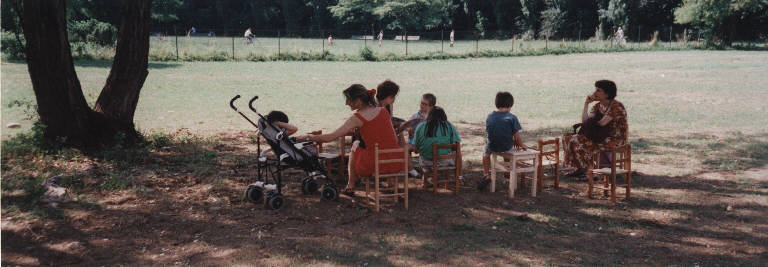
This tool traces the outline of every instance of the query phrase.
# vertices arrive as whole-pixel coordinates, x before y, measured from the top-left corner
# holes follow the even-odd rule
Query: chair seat
[[[602,168],[600,169],[596,169],[592,170],[593,173],[598,174],[608,175],[611,174],[611,169],[609,168]],[[624,174],[628,173],[628,171],[623,169],[616,169],[616,174]]]
[[[326,159],[334,159],[339,157],[339,154],[333,153],[328,153],[324,152],[322,153],[318,153],[318,157]]]

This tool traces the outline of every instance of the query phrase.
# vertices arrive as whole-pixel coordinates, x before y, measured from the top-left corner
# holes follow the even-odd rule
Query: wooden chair
[[[379,149],[379,145],[377,142],[374,146],[374,176],[361,177],[365,183],[366,197],[368,203],[374,205],[376,211],[380,211],[381,200],[392,199],[392,205],[396,205],[401,196],[404,201],[404,206],[407,211],[408,207],[408,171],[409,155],[407,146],[394,149]],[[403,163],[404,167],[401,172],[390,174],[379,174],[379,165],[388,163]],[[380,156],[384,154],[394,154],[396,153],[402,154],[402,158],[385,160],[379,160]],[[370,188],[373,181],[374,188]]]
[[[610,158],[609,157],[610,166],[606,168],[593,169],[591,168],[587,170],[588,190],[587,194],[589,198],[592,198],[593,188],[602,189],[604,195],[608,195],[610,192],[610,199],[611,203],[616,203],[616,175],[623,175],[626,183],[623,187],[625,187],[625,199],[630,199],[631,183],[631,144],[627,144],[604,152],[609,152]],[[595,176],[598,182],[602,177],[603,187],[595,186],[593,179]],[[600,162],[600,158],[603,153],[598,153],[594,164]]]
[[[497,171],[508,172],[510,176],[509,187],[509,196],[512,198],[516,189],[518,175],[524,173],[529,172],[533,173],[532,178],[523,177],[523,179],[530,179],[534,182],[531,187],[531,195],[535,197],[537,192],[538,172],[538,156],[539,152],[537,150],[530,149],[526,150],[518,150],[511,153],[491,153],[491,164],[490,168],[491,174],[491,192],[495,192],[496,174]],[[508,162],[497,162],[497,156],[501,156],[511,160]]]
[[[538,140],[538,148],[540,152],[538,156],[538,174],[537,193],[542,191],[544,177],[545,178],[554,178],[554,188],[559,188],[559,172],[560,158],[559,154],[560,148],[560,141],[559,137],[554,139],[546,140]],[[548,167],[553,171],[553,175],[545,175],[544,169]],[[551,147],[554,149],[547,149],[547,147]]]
[[[432,163],[432,181],[434,194],[437,195],[437,191],[440,184],[445,184],[444,189],[449,190],[449,184],[453,183],[455,187],[453,190],[455,195],[459,193],[460,182],[459,177],[461,176],[462,168],[462,164],[461,145],[459,141],[456,144],[444,145],[433,144],[432,152],[433,158]],[[439,160],[452,159],[456,163],[452,166],[439,166]],[[438,149],[450,149],[452,153],[445,155],[438,155]],[[450,173],[454,173],[451,178]],[[441,179],[440,174],[443,174]]]
[[[324,159],[324,166],[329,175],[333,172],[337,172],[339,176],[345,178],[348,176],[347,169],[348,154],[352,143],[351,140],[351,134],[349,134],[338,138],[336,142],[338,146],[337,150],[326,151],[322,148],[322,144],[319,144],[318,149],[319,154],[317,155],[322,159]],[[322,134],[322,130],[318,130],[310,133],[311,134]]]
[[[324,152],[323,145],[323,143],[317,142],[316,141],[315,145],[317,149],[318,155],[319,158],[323,160],[326,166],[325,167],[326,171],[330,174],[331,168],[330,163],[339,156],[334,153],[330,153]],[[310,132],[307,134],[314,135],[322,135],[322,130],[318,130]]]

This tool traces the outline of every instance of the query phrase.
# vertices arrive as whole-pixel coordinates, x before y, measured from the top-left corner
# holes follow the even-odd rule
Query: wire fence
[[[481,32],[472,30],[456,31],[442,30],[402,32],[384,31],[339,31],[323,30],[287,32],[283,30],[265,29],[250,30],[252,35],[246,37],[245,30],[221,29],[201,29],[189,30],[173,33],[153,32],[150,42],[150,58],[157,60],[245,60],[268,57],[276,59],[292,55],[311,55],[358,56],[363,48],[368,48],[376,57],[406,57],[439,53],[454,54],[468,54],[488,51],[525,52],[545,50],[577,48],[591,50],[618,48],[629,48],[638,49],[654,47],[680,48],[702,42],[700,33],[678,26],[674,26],[644,29],[641,25],[631,39],[627,37],[630,29],[625,30],[624,36],[612,36],[600,39],[586,36],[585,31],[579,27],[578,38],[550,38],[545,35],[538,39],[509,38],[505,39],[486,38]]]

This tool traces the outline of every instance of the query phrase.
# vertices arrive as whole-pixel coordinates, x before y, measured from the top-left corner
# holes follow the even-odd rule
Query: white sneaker
[[[420,177],[420,173],[418,171],[414,170],[410,170],[409,173],[411,177]]]

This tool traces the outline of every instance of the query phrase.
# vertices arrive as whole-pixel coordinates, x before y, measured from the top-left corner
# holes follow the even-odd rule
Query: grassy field
[[[768,261],[768,91],[768,53],[739,51],[677,51],[401,62],[153,62],[141,95],[135,117],[138,128],[150,135],[151,146],[135,151],[118,150],[87,156],[72,150],[53,155],[15,154],[4,142],[2,168],[3,265],[85,264],[334,265],[481,265],[485,264],[550,265],[760,265]],[[584,181],[564,177],[558,190],[548,181],[539,197],[530,197],[524,189],[512,200],[505,191],[489,194],[466,187],[459,196],[412,190],[410,211],[398,207],[374,214],[359,198],[343,198],[334,203],[301,194],[293,174],[285,191],[289,202],[284,210],[275,213],[242,200],[242,189],[254,179],[252,127],[229,108],[228,101],[235,94],[260,96],[257,107],[264,112],[280,108],[304,132],[317,129],[332,130],[351,114],[340,92],[354,82],[371,87],[388,78],[402,85],[394,110],[396,116],[407,117],[416,111],[421,93],[434,92],[463,137],[464,174],[470,184],[480,177],[479,164],[486,115],[493,110],[493,96],[499,90],[511,91],[516,101],[512,111],[520,118],[526,143],[563,134],[579,118],[584,96],[592,91],[595,79],[610,78],[618,83],[618,99],[627,107],[633,153],[633,198],[611,206],[605,199],[587,199]],[[25,63],[2,62],[2,124],[22,122],[21,129],[2,128],[3,141],[30,129],[29,116],[34,99]],[[93,104],[108,74],[110,62],[92,61],[75,63],[88,102]],[[68,190],[62,203],[51,205],[36,200],[45,192],[40,183],[53,175],[64,175],[61,182]]]

